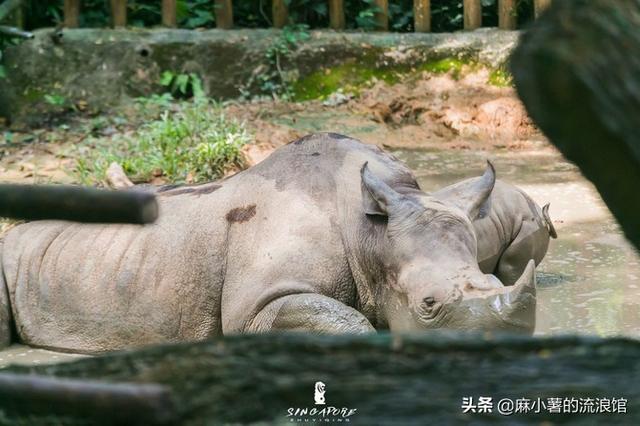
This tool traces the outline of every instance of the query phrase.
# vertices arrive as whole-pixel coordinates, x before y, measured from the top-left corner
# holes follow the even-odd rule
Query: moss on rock
[[[333,93],[340,91],[357,95],[364,88],[377,81],[383,81],[389,84],[393,84],[413,77],[424,72],[434,74],[449,74],[456,80],[462,77],[467,72],[474,71],[487,66],[476,61],[457,57],[446,57],[429,60],[415,65],[399,64],[380,67],[370,60],[342,64],[334,67],[326,67],[296,81],[293,86],[294,100],[301,101],[326,98]],[[509,74],[500,68],[490,69],[488,84],[499,86],[507,86],[511,84]]]

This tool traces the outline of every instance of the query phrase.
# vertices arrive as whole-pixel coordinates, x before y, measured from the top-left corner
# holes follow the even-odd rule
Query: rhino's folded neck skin
[[[395,332],[408,332],[434,328],[453,328],[469,330],[501,330],[532,333],[535,323],[535,283],[532,263],[514,287],[504,287],[495,276],[486,275],[480,271],[477,261],[477,242],[471,220],[492,190],[496,178],[490,166],[476,186],[472,186],[458,196],[455,203],[441,201],[428,196],[415,187],[393,187],[380,178],[365,165],[362,169],[362,201],[365,213],[355,228],[359,230],[355,248],[348,249],[352,269],[356,269],[354,276],[360,298],[358,307],[377,328],[388,328]]]

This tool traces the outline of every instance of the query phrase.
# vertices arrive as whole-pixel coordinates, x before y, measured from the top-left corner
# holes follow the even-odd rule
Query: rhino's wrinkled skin
[[[491,194],[480,209],[478,216],[473,221],[478,241],[478,259],[481,270],[488,274],[493,274],[505,285],[513,285],[524,272],[530,260],[534,260],[536,266],[541,262],[547,251],[550,238],[558,238],[548,213],[549,204],[541,208],[522,190],[510,184],[497,180]],[[472,178],[444,188],[432,194],[436,198],[453,202],[458,198],[460,192],[464,193],[477,182],[477,178]]]
[[[310,135],[279,149],[261,163],[226,180],[194,187],[179,187],[159,192],[160,218],[154,225],[92,225],[45,221],[16,226],[5,238],[1,269],[7,286],[17,338],[25,344],[81,352],[98,352],[154,343],[204,339],[214,335],[275,330],[303,330],[317,332],[369,332],[375,328],[408,331],[437,327],[492,330],[497,329],[531,332],[534,324],[535,286],[532,266],[514,288],[507,288],[480,271],[476,259],[476,237],[470,220],[492,191],[495,177],[491,168],[460,197],[466,202],[453,205],[422,193],[409,169],[387,153],[339,134]],[[0,333],[9,334],[8,321],[1,316]]]

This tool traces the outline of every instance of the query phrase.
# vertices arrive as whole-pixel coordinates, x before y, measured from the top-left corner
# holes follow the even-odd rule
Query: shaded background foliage
[[[233,7],[235,26],[245,28],[263,28],[271,26],[271,0],[233,0]],[[182,28],[211,28],[215,26],[215,15],[212,0],[177,0],[178,25]],[[288,0],[290,23],[306,24],[311,28],[326,28],[329,24],[328,2],[324,0]],[[26,0],[25,16],[27,29],[56,26],[62,19],[62,8],[63,0],[48,1]],[[463,21],[462,0],[432,0],[432,28],[434,32],[456,31],[462,29]],[[347,29],[374,30],[376,26],[374,16],[377,9],[373,0],[344,0]],[[161,1],[153,0],[128,0],[128,19],[130,25],[144,27],[159,25]],[[79,24],[84,27],[100,27],[109,25],[110,18],[108,0],[83,0]],[[413,0],[393,0],[389,4],[390,31],[413,32]],[[483,26],[497,26],[497,0],[482,0]],[[533,0],[518,0],[518,23],[522,25],[533,19]]]

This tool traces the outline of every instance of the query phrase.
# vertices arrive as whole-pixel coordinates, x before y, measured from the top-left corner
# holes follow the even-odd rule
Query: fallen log
[[[39,419],[56,417],[61,422],[69,412],[75,413],[70,422],[80,419],[90,424],[169,425],[175,421],[170,391],[167,387],[151,384],[110,383],[88,380],[75,380],[29,375],[0,373],[0,401],[2,401],[2,409],[9,417],[14,413],[27,413],[35,419]]]
[[[437,332],[403,337],[380,334],[361,336],[318,336],[303,334],[276,334],[231,336],[205,342],[154,347],[84,359],[65,364],[30,367],[11,367],[4,371],[12,373],[111,382],[156,383],[172,389],[178,425],[259,423],[282,424],[313,417],[308,410],[332,407],[337,408],[322,419],[333,419],[356,409],[348,418],[351,424],[439,424],[466,423],[555,424],[573,422],[577,424],[640,424],[640,387],[632,385],[640,381],[640,342],[634,340],[576,337],[534,338],[510,336],[489,336]],[[498,402],[504,398],[543,403],[538,408],[508,416],[498,413]],[[571,412],[570,407],[590,407],[615,398],[619,410],[624,399],[626,413]],[[492,412],[463,412],[463,398],[472,397],[477,404],[480,396],[492,398]],[[549,411],[550,398],[572,398],[575,402],[564,412]],[[316,405],[314,395],[316,381],[325,383],[325,406]],[[64,424],[81,424],[81,416],[69,405]],[[26,405],[22,412],[12,412],[9,420],[36,419]],[[5,401],[0,398],[0,418],[7,415]]]
[[[511,59],[511,66],[518,93],[534,121],[567,158],[577,164],[585,176],[593,182],[622,227],[626,235],[636,246],[640,248],[640,198],[637,191],[640,186],[640,123],[638,119],[640,111],[640,3],[636,0],[565,0],[553,2],[547,12],[523,35]]]

